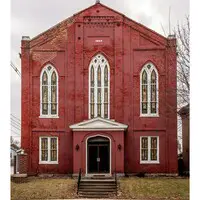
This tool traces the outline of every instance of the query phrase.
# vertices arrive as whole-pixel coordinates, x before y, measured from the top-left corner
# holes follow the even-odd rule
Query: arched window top
[[[142,82],[143,84],[147,84],[147,72],[144,70],[142,74]]]
[[[89,66],[89,118],[99,117],[108,118],[110,117],[110,106],[109,108],[110,102],[110,73],[109,64],[107,60],[103,55],[99,53],[94,57],[92,59]]]
[[[48,83],[48,79],[47,72],[45,70],[42,75],[42,83],[43,85],[47,85]]]
[[[104,56],[104,55],[100,53],[95,56],[94,57],[91,61],[91,64],[93,64],[89,66],[92,67],[90,66],[94,65],[97,66],[95,65],[99,66],[100,64],[100,66],[104,65],[102,66],[108,65],[108,61],[107,60]]]
[[[143,74],[144,70],[147,74],[147,76],[153,72],[154,72],[156,76],[158,76],[158,72],[154,64],[152,63],[148,63],[144,65],[141,71],[141,74]]]
[[[57,80],[57,76],[54,70],[51,76],[51,83],[52,85],[56,85]]]
[[[156,83],[156,78],[157,76],[155,70],[153,68],[153,71],[151,73],[151,83]]]
[[[151,63],[147,63],[142,69],[140,73],[140,110],[141,116],[151,117],[152,116],[158,116],[158,111],[159,103],[158,98],[159,94],[158,89],[159,85],[158,78],[158,72],[155,66]]]
[[[44,66],[41,72],[40,79],[43,75],[45,71],[48,77],[50,77],[50,81],[53,73],[54,73],[54,76],[55,78],[59,76],[58,75],[56,68],[51,64],[46,64],[48,65]]]
[[[58,75],[57,71],[53,65],[49,64],[47,64],[42,70],[40,76],[40,117],[50,118],[54,117],[58,117]]]

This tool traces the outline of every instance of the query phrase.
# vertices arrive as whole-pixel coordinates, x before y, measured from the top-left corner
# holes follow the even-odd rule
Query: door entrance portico
[[[114,172],[122,174],[124,173],[124,132],[128,126],[114,121],[114,120],[105,119],[98,117],[93,119],[87,120],[80,123],[76,124],[70,126],[73,132],[73,174],[76,175],[78,174],[80,167],[85,176],[90,176],[95,174],[99,174],[112,175]],[[119,150],[118,146],[122,146]]]

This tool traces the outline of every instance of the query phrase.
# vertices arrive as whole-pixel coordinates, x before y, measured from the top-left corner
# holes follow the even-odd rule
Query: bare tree
[[[190,104],[190,27],[189,16],[186,16],[185,23],[181,24],[178,23],[177,27],[174,29],[174,33],[177,39],[177,108],[178,112],[183,106]],[[182,152],[182,121],[180,116],[179,114],[178,121],[178,125],[177,129],[178,133],[178,141],[177,139],[178,145],[178,149],[179,153]]]
[[[19,145],[19,141],[15,140],[11,135],[10,140],[10,145],[14,144],[18,146]]]
[[[174,31],[175,34],[177,39],[177,91],[178,109],[179,109],[183,106],[189,104],[190,102],[190,29],[189,16],[187,16],[184,24],[178,24],[176,29]]]

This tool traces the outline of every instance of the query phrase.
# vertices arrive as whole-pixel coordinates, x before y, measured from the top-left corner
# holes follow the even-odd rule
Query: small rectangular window
[[[157,136],[145,136],[140,138],[140,163],[159,163],[159,157],[158,159],[159,151],[159,137]]]
[[[58,138],[56,137],[40,137],[40,164],[58,164]]]

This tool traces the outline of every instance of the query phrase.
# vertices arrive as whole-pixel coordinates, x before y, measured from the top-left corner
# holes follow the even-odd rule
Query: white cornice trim
[[[116,122],[113,120],[106,119],[99,117],[91,119],[87,120],[86,120],[82,122],[69,126],[73,131],[101,131],[105,130],[114,131],[123,131],[127,129],[128,127],[129,126],[121,123]]]

